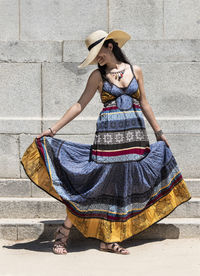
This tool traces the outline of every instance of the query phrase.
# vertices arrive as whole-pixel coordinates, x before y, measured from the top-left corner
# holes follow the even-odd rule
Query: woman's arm
[[[147,100],[144,88],[144,84],[143,75],[142,71],[140,67],[135,65],[134,68],[138,79],[138,83],[140,92],[140,97],[139,101],[140,103],[141,109],[146,118],[154,131],[154,133],[160,130],[162,130],[161,129],[157,121],[156,120],[155,116],[151,107]],[[156,140],[161,140],[165,141],[168,146],[169,146],[168,142],[167,142],[166,138],[163,134]]]
[[[71,106],[62,117],[61,119],[54,124],[51,128],[52,132],[49,129],[44,131],[44,132],[37,136],[37,138],[39,138],[45,135],[49,136],[53,136],[54,135],[63,127],[71,121],[80,114],[90,101],[92,99],[96,92],[98,87],[101,80],[100,71],[97,69],[91,73],[89,77],[85,88],[81,96],[78,101]]]

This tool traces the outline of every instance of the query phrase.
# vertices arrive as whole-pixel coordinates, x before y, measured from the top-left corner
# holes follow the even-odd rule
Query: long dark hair
[[[105,43],[104,41],[103,46],[107,48],[109,43],[112,43],[113,47],[113,53],[115,57],[118,61],[122,61],[122,62],[130,64],[130,62],[126,56],[118,45],[119,44],[112,39],[107,39],[109,40],[105,40]],[[102,66],[101,67],[99,63],[98,62],[98,67],[102,76],[105,76],[106,74],[106,69],[107,65],[106,64]]]

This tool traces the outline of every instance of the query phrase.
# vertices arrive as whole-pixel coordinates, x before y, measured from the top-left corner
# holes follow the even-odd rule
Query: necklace
[[[120,81],[124,74],[125,70],[125,67],[124,69],[119,71],[113,72],[108,72],[116,77],[114,78],[119,80],[117,81]]]

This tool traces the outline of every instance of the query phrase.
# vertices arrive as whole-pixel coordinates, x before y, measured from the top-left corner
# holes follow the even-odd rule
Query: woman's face
[[[103,46],[102,47],[97,56],[96,59],[100,66],[102,66],[106,64],[106,63],[110,61],[111,56],[113,47],[112,43],[109,43],[108,46],[108,48],[107,48]]]

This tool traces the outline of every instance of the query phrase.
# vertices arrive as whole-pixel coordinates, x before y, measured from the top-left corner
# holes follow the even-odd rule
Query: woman
[[[126,32],[116,30],[109,33],[99,30],[89,35],[85,41],[89,54],[79,67],[80,68],[90,64],[98,64],[98,68],[90,74],[84,91],[79,100],[69,108],[62,118],[50,128],[41,133],[27,149],[22,159],[22,163],[27,174],[34,183],[51,195],[66,205],[67,217],[62,226],[57,229],[53,252],[57,254],[67,254],[66,244],[70,230],[73,224],[86,237],[93,237],[100,240],[100,250],[123,254],[129,254],[128,250],[122,247],[118,243],[142,231],[168,215],[181,203],[188,201],[191,197],[171,151],[167,140],[156,120],[153,112],[146,98],[144,87],[142,70],[139,66],[131,65],[120,48],[131,38]],[[80,114],[93,97],[98,89],[101,99],[104,106],[99,115],[96,125],[96,129],[93,146],[54,138],[53,137],[59,130]],[[155,133],[157,141],[150,145],[146,131],[143,115],[144,114]]]

